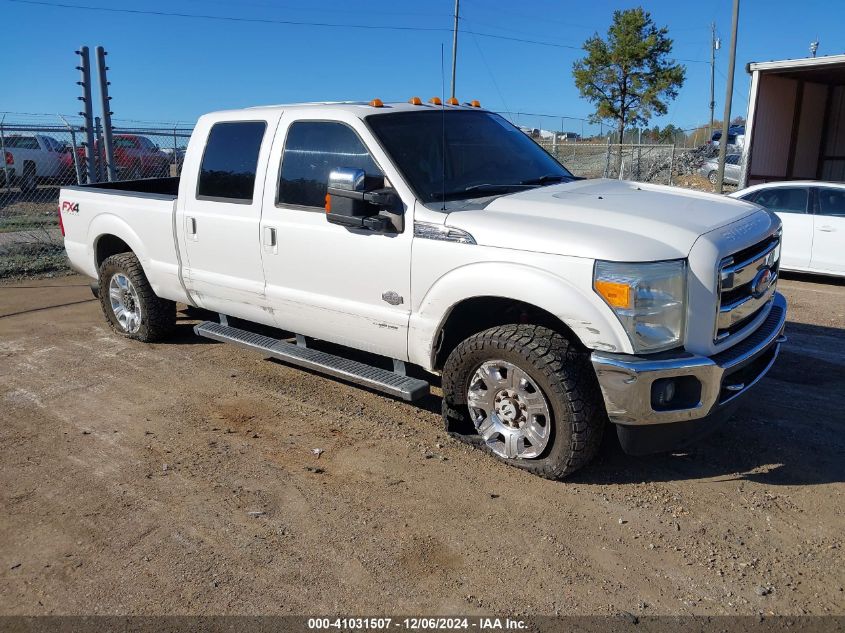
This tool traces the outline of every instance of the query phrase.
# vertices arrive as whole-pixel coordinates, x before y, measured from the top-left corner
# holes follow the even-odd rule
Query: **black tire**
[[[552,413],[552,434],[542,454],[533,459],[508,459],[495,454],[476,436],[472,443],[483,447],[501,461],[548,479],[562,479],[587,464],[598,452],[607,418],[602,405],[599,387],[588,354],[559,333],[544,326],[511,324],[492,328],[467,338],[454,349],[445,363],[442,376],[443,412],[447,430],[462,439],[468,439],[466,434],[475,432],[467,405],[468,384],[476,369],[489,360],[504,360],[525,371],[540,388],[546,398]]]
[[[105,259],[100,266],[98,280],[98,294],[102,309],[110,325],[115,332],[125,337],[144,342],[156,342],[164,339],[174,331],[176,319],[176,303],[156,296],[145,275],[138,259],[134,253],[128,252],[113,255]],[[120,324],[111,303],[109,291],[109,286],[113,276],[119,273],[125,275],[134,287],[140,307],[140,325],[136,331],[129,331]]]
[[[718,181],[718,176],[717,171],[713,170],[711,170],[708,175],[708,179],[711,184],[716,185]]]
[[[22,193],[31,193],[37,189],[37,179],[35,166],[30,163],[26,163],[24,166],[21,178],[19,184]]]

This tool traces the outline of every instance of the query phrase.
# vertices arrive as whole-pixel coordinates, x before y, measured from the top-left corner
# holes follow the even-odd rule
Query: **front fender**
[[[464,265],[445,273],[430,285],[411,316],[409,334],[409,359],[431,371],[434,365],[435,341],[454,307],[466,299],[489,296],[517,300],[537,307],[558,317],[579,339],[587,348],[624,353],[632,353],[631,343],[615,315],[592,290],[593,260],[567,257],[564,263],[567,279],[541,268],[512,262],[483,262]]]

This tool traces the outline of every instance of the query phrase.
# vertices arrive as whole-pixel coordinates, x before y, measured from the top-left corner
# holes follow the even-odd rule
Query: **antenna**
[[[441,103],[442,141],[441,153],[442,171],[442,205],[441,210],[446,212],[446,202],[445,198],[446,192],[446,142],[445,119],[445,81],[444,58],[444,47],[441,41]]]

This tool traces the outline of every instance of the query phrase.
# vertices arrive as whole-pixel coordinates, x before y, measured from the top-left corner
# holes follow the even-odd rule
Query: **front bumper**
[[[643,356],[593,352],[592,361],[600,384],[609,418],[615,423],[625,451],[638,454],[671,450],[708,432],[731,413],[742,396],[765,375],[775,361],[781,344],[786,340],[783,334],[786,317],[786,300],[776,292],[768,316],[756,331],[732,347],[712,357],[701,356],[682,351]],[[677,401],[661,402],[654,394],[669,381],[676,383]]]

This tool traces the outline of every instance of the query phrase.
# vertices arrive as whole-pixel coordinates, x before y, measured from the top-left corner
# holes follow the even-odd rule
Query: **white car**
[[[302,104],[217,112],[200,117],[190,139],[181,176],[62,188],[59,205],[71,266],[94,279],[106,319],[118,335],[142,341],[160,340],[175,328],[176,301],[202,307],[221,315],[194,328],[198,335],[246,347],[259,353],[413,401],[429,393],[425,372],[441,376],[446,431],[480,445],[508,463],[545,477],[561,478],[587,463],[596,453],[608,417],[615,425],[624,450],[635,454],[668,450],[713,430],[774,364],[781,343],[787,305],[776,289],[781,223],[775,215],[755,205],[707,193],[615,180],[579,180],[518,129],[498,115],[473,106],[424,104],[417,97],[406,103]],[[275,337],[255,332],[254,324],[279,328]],[[319,340],[354,350],[326,352]],[[366,364],[353,358],[362,351],[379,356]],[[423,370],[407,374],[406,362]]]
[[[839,276],[845,276],[845,183],[810,181],[784,181],[755,185],[731,194],[732,197],[756,203],[777,214],[783,222],[783,243],[781,257],[781,269]]]

